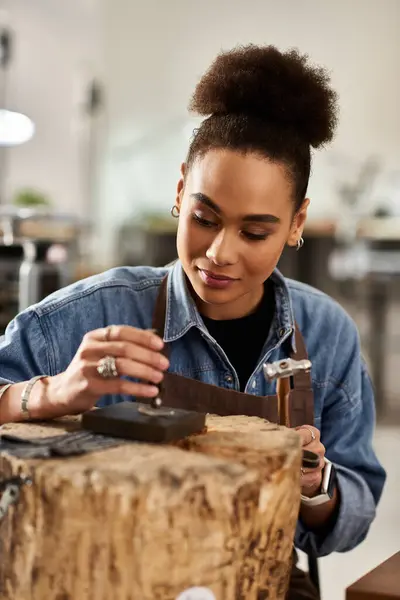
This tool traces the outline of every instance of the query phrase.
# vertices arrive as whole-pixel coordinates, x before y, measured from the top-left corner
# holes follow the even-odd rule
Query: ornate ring
[[[116,378],[119,376],[118,371],[116,367],[116,361],[115,357],[111,356],[106,356],[100,360],[97,367],[97,371],[101,377],[107,379],[112,378]]]

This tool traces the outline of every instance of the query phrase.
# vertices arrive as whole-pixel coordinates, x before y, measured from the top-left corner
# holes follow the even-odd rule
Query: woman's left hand
[[[320,431],[315,427],[308,425],[303,425],[295,429],[301,438],[303,448],[319,455],[320,459],[320,465],[316,468],[302,468],[301,482],[302,490],[302,494],[309,497],[316,495],[320,489],[322,481],[322,472],[325,465],[324,459],[325,455],[325,448],[320,439]]]

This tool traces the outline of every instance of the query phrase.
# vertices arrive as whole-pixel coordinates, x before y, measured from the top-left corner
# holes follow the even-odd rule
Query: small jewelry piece
[[[47,377],[47,375],[41,375],[33,378],[28,382],[23,391],[21,397],[21,411],[23,420],[30,420],[30,415],[28,405],[29,400],[31,391],[35,383],[39,380]]]
[[[100,360],[97,367],[97,371],[101,377],[106,378],[104,379],[116,378],[119,376],[118,371],[116,367],[116,361],[115,357],[111,356],[106,356]]]
[[[304,240],[303,237],[300,237],[297,242],[296,249],[298,251],[302,248],[304,244]]]
[[[157,409],[161,407],[162,406],[162,402],[161,398],[157,396],[158,397],[154,398],[151,404],[152,407]]]
[[[302,466],[300,470],[301,470],[301,474],[303,477],[306,473],[305,474],[305,470]]]
[[[312,429],[308,427],[304,426],[306,427],[301,427],[304,429],[310,432],[311,436],[311,442],[308,442],[310,443],[316,440],[316,437]]]
[[[178,218],[180,213],[179,209],[175,204],[171,209],[170,211],[171,215],[175,218]]]

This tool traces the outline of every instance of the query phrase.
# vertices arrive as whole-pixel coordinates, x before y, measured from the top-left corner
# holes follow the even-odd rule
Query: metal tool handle
[[[279,424],[290,428],[290,409],[289,405],[290,383],[290,379],[286,378],[281,378],[277,380],[277,387],[278,409],[278,416]]]
[[[265,378],[269,381],[277,380],[278,417],[280,424],[290,428],[290,409],[289,405],[290,383],[290,377],[302,372],[308,372],[311,368],[312,364],[307,358],[299,361],[289,358],[275,362],[264,364],[263,369]]]
[[[289,404],[290,384],[290,378],[300,372],[309,372],[313,363],[307,359],[303,359],[298,361],[289,358],[282,360],[265,364],[263,368],[265,378],[269,381],[277,380],[278,417],[279,424],[290,428],[290,408]],[[318,468],[320,460],[317,454],[308,450],[303,450],[302,468]]]

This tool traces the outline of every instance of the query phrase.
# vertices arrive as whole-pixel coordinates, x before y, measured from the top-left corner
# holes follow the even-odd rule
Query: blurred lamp
[[[28,141],[33,137],[35,130],[35,126],[32,120],[24,114],[2,109],[0,109],[0,147],[6,147],[15,146],[26,143]]]

